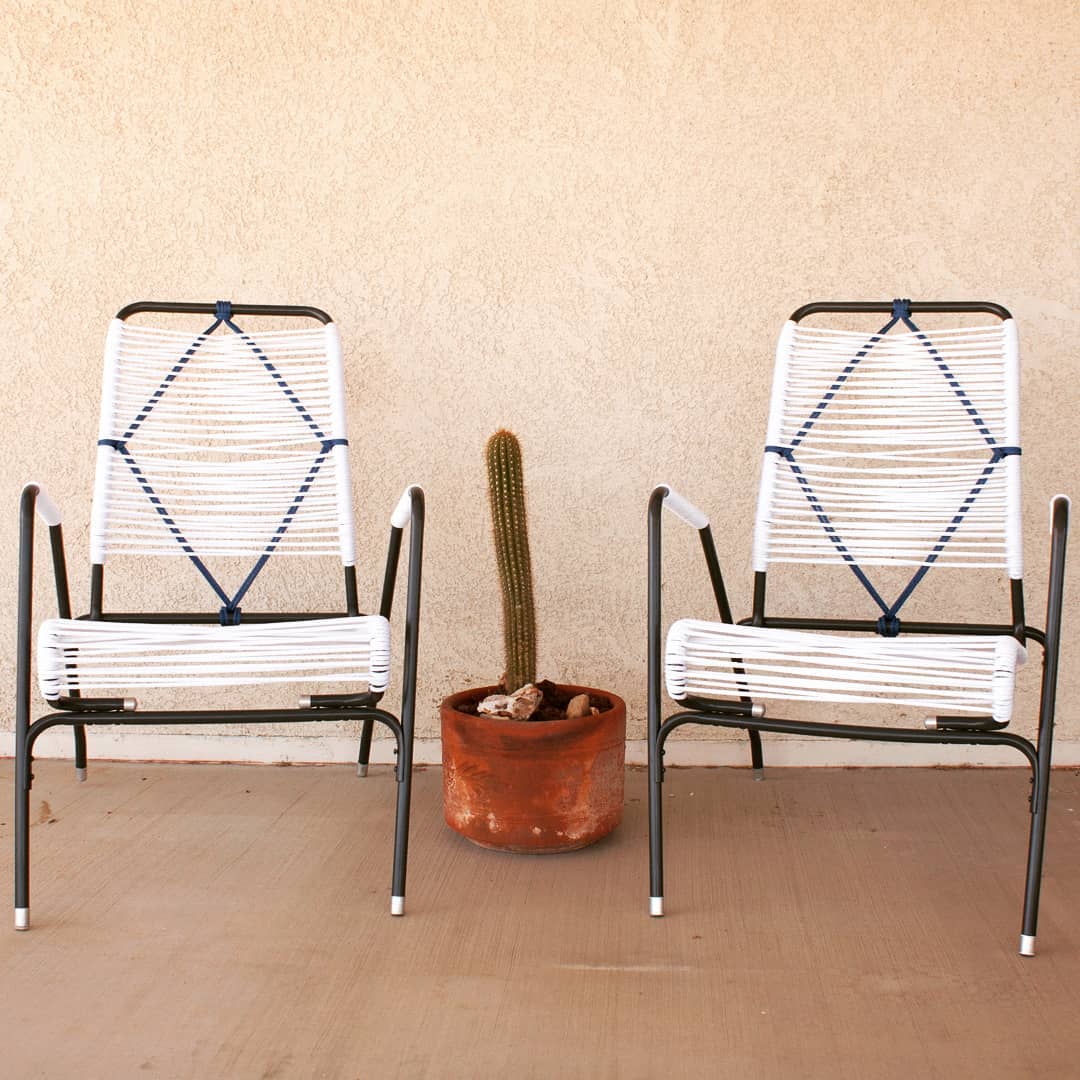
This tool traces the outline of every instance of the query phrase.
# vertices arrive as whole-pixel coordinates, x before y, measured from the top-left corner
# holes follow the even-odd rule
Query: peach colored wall
[[[1025,470],[1031,621],[1042,622],[1048,496],[1076,484],[1076,7],[1062,2],[653,2],[466,0],[242,3],[9,0],[1,7],[0,254],[4,302],[0,391],[7,410],[0,520],[2,680],[12,696],[17,491],[26,479],[40,479],[64,505],[75,593],[84,595],[99,356],[107,317],[133,298],[185,298],[314,303],[336,316],[346,345],[357,473],[366,596],[376,590],[388,512],[405,480],[423,482],[430,500],[419,734],[437,736],[436,701],[451,689],[499,676],[497,588],[485,517],[481,444],[498,424],[516,428],[525,445],[545,674],[611,687],[630,702],[632,735],[641,737],[644,703],[645,503],[652,484],[667,479],[711,512],[736,609],[748,610],[750,521],[776,331],[790,310],[811,297],[997,298],[1015,312],[1024,345]],[[1061,738],[1080,748],[1080,623],[1073,572],[1060,697]],[[669,542],[671,603],[705,604],[692,536],[673,531]],[[808,605],[816,587],[795,575],[793,606]],[[1031,664],[1021,702],[1029,717],[1038,673]],[[38,595],[50,597],[42,548]],[[876,747],[874,761],[894,761],[895,749]],[[169,595],[198,596],[198,579]]]

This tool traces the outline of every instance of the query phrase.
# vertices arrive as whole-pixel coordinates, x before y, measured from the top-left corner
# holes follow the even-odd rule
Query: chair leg
[[[358,777],[367,777],[368,769],[374,723],[373,719],[367,717],[363,722],[358,758],[357,773]]]
[[[73,724],[75,751],[75,767],[77,779],[82,783],[87,779],[87,751],[86,730],[84,724]]]
[[[748,732],[750,742],[753,777],[754,781],[762,781],[764,776],[762,742],[760,732],[755,729],[749,729]]]
[[[29,930],[29,820],[31,772],[30,751],[25,731],[16,731],[15,795],[14,818],[15,862],[14,877],[14,925],[16,930]]]
[[[1034,795],[1031,820],[1023,917],[1019,949],[1021,955],[1034,956],[1045,840],[1046,817],[1049,791],[1049,769],[1046,776],[1036,776],[1036,789]]]
[[[397,769],[397,797],[392,881],[391,914],[397,916],[404,915],[405,888],[407,864],[412,772],[412,752],[411,741],[404,736],[400,739]]]
[[[659,917],[664,915],[663,853],[662,790],[663,777],[662,752],[656,739],[650,737],[649,744],[649,834],[650,856],[650,889],[649,912],[650,916]]]

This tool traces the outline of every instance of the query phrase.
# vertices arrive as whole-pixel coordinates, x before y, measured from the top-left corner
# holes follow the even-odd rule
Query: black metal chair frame
[[[762,732],[888,742],[1010,746],[1023,754],[1031,767],[1030,828],[1022,922],[1021,955],[1033,955],[1037,924],[1048,803],[1069,507],[1069,500],[1061,495],[1052,501],[1050,558],[1045,630],[1025,624],[1022,580],[1011,580],[1011,624],[904,621],[904,634],[1012,635],[1022,643],[1034,640],[1042,649],[1043,661],[1037,738],[1035,742],[1003,730],[989,717],[937,717],[934,728],[902,728],[782,719],[766,716],[763,707],[744,695],[741,701],[722,702],[687,696],[683,710],[662,718],[663,656],[661,608],[662,554],[662,512],[671,489],[661,485],[652,492],[648,508],[648,699],[647,728],[649,771],[650,868],[651,914],[663,915],[664,882],[662,800],[665,744],[672,733],[688,723],[742,729],[748,733],[755,780],[763,778]],[[782,629],[875,633],[879,626],[872,619],[792,618],[765,614],[766,572],[757,571],[754,576],[752,615],[741,624]],[[698,532],[720,621],[734,623],[711,528],[707,522]],[[819,302],[802,306],[791,315],[793,323],[815,313],[889,313],[894,306],[881,302]],[[910,302],[911,313],[988,313],[1005,320],[1012,316],[998,304],[974,302]]]
[[[403,914],[408,850],[425,504],[421,487],[408,488],[410,515],[402,695],[400,719],[378,705],[383,694],[313,695],[306,699],[307,707],[271,709],[132,711],[130,699],[70,696],[59,699],[57,708],[31,722],[31,657],[33,641],[32,606],[35,520],[40,488],[32,482],[23,489],[20,502],[15,747],[15,908],[28,914],[20,930],[29,928],[29,804],[33,775],[33,749],[38,736],[56,725],[71,725],[74,733],[74,762],[80,781],[87,777],[87,725],[196,725],[235,722],[244,724],[362,720],[357,774],[367,775],[374,725],[376,721],[388,728],[395,738],[397,797],[391,889],[393,914]],[[108,612],[103,609],[104,566],[92,563],[89,612],[78,618],[103,621],[182,624],[219,623],[220,613]],[[245,624],[359,616],[356,567],[344,566],[345,604],[344,612],[280,613],[243,612]],[[48,524],[59,618],[72,618],[62,524]],[[392,524],[383,578],[379,614],[389,619],[391,615],[404,529]],[[318,308],[302,306],[232,304],[231,314],[310,318],[328,325],[332,318]],[[116,316],[121,321],[141,312],[215,314],[215,304],[142,301],[123,307]]]

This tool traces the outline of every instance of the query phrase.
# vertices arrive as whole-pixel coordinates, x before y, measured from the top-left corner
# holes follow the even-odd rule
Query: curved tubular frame
[[[216,311],[215,303],[204,303],[145,301],[138,301],[127,305],[119,310],[115,318],[124,321],[134,315],[144,313],[206,314],[214,315]],[[278,316],[289,317],[305,317],[314,319],[325,325],[334,321],[324,310],[310,306],[239,304],[231,304],[232,315]]]
[[[775,733],[845,738],[854,740],[863,739],[886,742],[925,742],[942,744],[1001,745],[1011,746],[1026,757],[1031,768],[1034,787],[1032,798],[1036,798],[1039,788],[1037,747],[1028,740],[1015,734],[1001,731],[989,731],[981,733],[960,731],[880,728],[875,726],[787,720],[779,718],[752,718],[745,716],[724,716],[706,712],[688,711],[672,715],[661,725],[658,736],[661,757],[668,736],[679,727],[692,723],[767,731]],[[911,739],[912,734],[918,735],[919,739]]]
[[[34,520],[41,488],[32,482],[23,489],[20,501],[15,746],[15,928],[29,928],[29,798],[33,777],[33,747],[40,734],[53,727],[70,723],[75,735],[75,764],[80,779],[86,779],[86,725],[188,725],[226,722],[263,723],[363,720],[360,753],[361,772],[366,774],[374,723],[387,726],[395,739],[397,795],[391,892],[391,914],[404,914],[412,775],[425,510],[424,492],[417,486],[410,486],[394,511],[379,612],[390,619],[404,528],[402,508],[408,506],[409,542],[403,671],[400,719],[378,706],[382,694],[328,695],[308,697],[306,707],[287,709],[129,711],[123,698],[82,698],[76,693],[57,702],[53,710],[31,723],[30,712],[32,679]],[[218,622],[217,614],[165,613],[107,613],[102,610],[103,567],[92,564],[90,614],[82,617],[122,621],[183,622]],[[72,618],[62,527],[59,523],[48,525],[59,617]],[[317,309],[234,305],[232,313],[298,315],[331,321]],[[141,311],[214,312],[214,305],[161,304],[144,302],[122,309],[119,318]],[[245,612],[245,621],[260,622],[297,618],[340,617],[341,612],[292,614]],[[358,615],[355,566],[345,566],[345,614]]]
[[[910,310],[913,314],[926,313],[944,313],[948,314],[979,313],[991,314],[1002,320],[1013,318],[1003,305],[985,301],[910,301]],[[809,316],[820,313],[892,313],[892,303],[888,301],[824,301],[810,303],[797,308],[789,318],[796,323]]]
[[[650,914],[662,916],[664,899],[662,795],[664,746],[671,733],[689,723],[745,729],[750,737],[755,779],[762,775],[760,731],[887,742],[1009,746],[1023,754],[1032,770],[1032,786],[1029,800],[1031,817],[1020,948],[1022,956],[1034,953],[1046,825],[1070,500],[1062,495],[1051,502],[1051,542],[1045,630],[1025,624],[1022,581],[1010,581],[1011,622],[996,624],[904,621],[903,633],[938,634],[1013,635],[1023,643],[1030,639],[1042,647],[1043,665],[1037,741],[1001,730],[988,719],[938,717],[938,728],[895,728],[769,718],[745,695],[738,701],[685,700],[683,711],[662,719],[663,657],[661,598],[662,588],[662,513],[670,489],[664,484],[653,490],[648,507],[648,674],[647,723],[649,771]],[[874,632],[877,626],[873,620],[765,617],[765,573],[754,574],[753,615],[742,623],[788,629]],[[733,621],[711,532],[708,525],[698,531],[721,622]],[[819,312],[890,312],[891,302],[826,302],[804,305],[791,315],[793,322]],[[981,302],[911,302],[912,312],[986,312],[1003,319],[1012,317],[1003,306]]]

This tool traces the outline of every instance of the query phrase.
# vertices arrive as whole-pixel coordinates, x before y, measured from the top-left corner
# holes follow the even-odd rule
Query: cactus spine
[[[528,540],[524,486],[520,443],[514,434],[506,430],[499,430],[487,441],[486,458],[493,531],[502,596],[506,670],[505,683],[507,693],[512,693],[529,683],[536,682],[536,628],[531,563]]]

